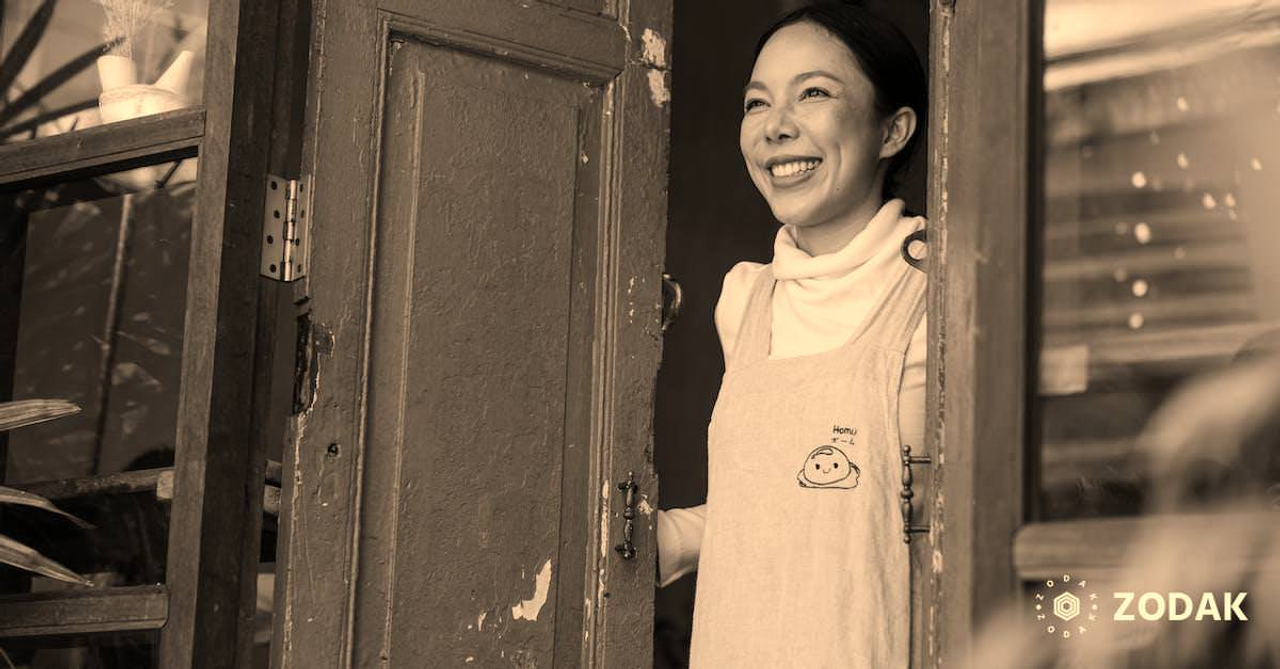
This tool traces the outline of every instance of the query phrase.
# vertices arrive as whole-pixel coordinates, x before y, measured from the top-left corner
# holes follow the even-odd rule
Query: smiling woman
[[[895,68],[892,73],[883,71],[886,59],[861,40],[845,40],[837,35],[873,30],[870,22],[857,20],[832,13],[829,27],[812,19],[786,24],[767,33],[761,44],[752,80],[746,87],[740,145],[750,176],[780,222],[794,226],[798,245],[809,253],[828,253],[844,246],[869,221],[884,201],[888,171],[903,164],[915,139],[918,120],[923,118],[924,77],[904,37],[905,54],[897,54],[903,62],[916,62],[915,72]],[[916,79],[917,86],[878,86],[870,78],[893,81]],[[882,69],[862,65],[868,61]]]
[[[899,253],[904,238],[925,226],[922,218],[906,215],[893,190],[925,116],[925,76],[910,43],[895,27],[863,9],[839,4],[817,4],[789,13],[763,34],[745,93],[739,144],[748,174],[780,224],[771,264],[741,262],[726,275],[715,317],[727,367],[709,429],[707,505],[658,513],[659,562],[663,585],[698,569],[691,667],[776,666],[903,667],[909,660],[909,567],[900,506],[902,446],[921,443],[925,355],[924,278]]]

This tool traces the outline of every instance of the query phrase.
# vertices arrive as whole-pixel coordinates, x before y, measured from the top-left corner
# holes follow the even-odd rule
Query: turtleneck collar
[[[786,225],[780,229],[775,239],[772,269],[775,278],[782,280],[811,279],[845,275],[866,263],[891,245],[896,249],[903,238],[919,227],[921,221],[916,217],[902,217],[904,203],[900,198],[887,201],[861,231],[843,248],[832,253],[813,256],[798,247],[794,237],[794,226]]]

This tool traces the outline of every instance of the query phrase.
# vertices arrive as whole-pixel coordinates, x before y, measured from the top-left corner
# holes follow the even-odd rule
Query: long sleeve
[[[664,587],[697,569],[706,517],[706,504],[693,507],[659,510],[656,529],[659,560],[659,587]],[[746,300],[751,284],[765,265],[741,261],[725,277],[721,293],[714,312],[714,318],[726,365],[731,354],[730,347],[735,340],[739,322],[746,307]]]
[[[659,558],[659,587],[664,587],[697,569],[701,543],[706,520],[706,504],[693,507],[659,510],[657,521],[657,539]]]
[[[926,391],[927,321],[927,316],[921,319],[907,347],[902,382],[899,392],[899,408],[898,423],[901,442],[912,447],[914,453],[918,454],[923,453]]]

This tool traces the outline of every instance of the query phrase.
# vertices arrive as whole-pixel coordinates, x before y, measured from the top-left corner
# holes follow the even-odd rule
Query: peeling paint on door
[[[650,69],[647,76],[650,93],[650,98],[654,105],[660,107],[670,101],[670,93],[666,83],[665,71]]]
[[[656,32],[647,27],[642,34],[642,58],[647,66],[657,68],[666,68],[666,40]]]
[[[551,577],[552,573],[551,560],[547,559],[543,564],[535,578],[535,590],[532,598],[524,600],[512,606],[512,619],[523,619],[531,621],[536,621],[541,610],[546,603],[548,596]]]

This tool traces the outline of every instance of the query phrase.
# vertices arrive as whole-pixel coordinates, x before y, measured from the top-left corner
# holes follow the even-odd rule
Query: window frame
[[[284,423],[279,396],[289,390],[272,363],[286,345],[291,363],[293,340],[284,328],[295,287],[259,277],[261,218],[267,174],[296,177],[302,100],[298,82],[305,79],[310,2],[287,0],[277,3],[209,0],[202,104],[186,109],[0,146],[0,192],[11,192],[190,157],[199,157],[185,309],[177,423],[166,584],[49,594],[0,596],[0,640],[57,642],[87,634],[158,632],[160,667],[249,666],[264,496],[267,443],[281,437]],[[100,476],[23,487],[77,490],[77,494],[119,492]],[[132,483],[159,490],[164,473]]]
[[[933,457],[932,484],[923,493],[924,517],[933,526],[926,540],[920,591],[915,594],[915,667],[962,666],[985,619],[1018,597],[1024,582],[1065,574],[1105,576],[1121,566],[1125,541],[1141,533],[1170,530],[1187,541],[1226,522],[1243,534],[1274,517],[1272,513],[1212,513],[1037,521],[1040,471],[1036,401],[1039,392],[1044,210],[1043,47],[1044,3],[1013,0],[931,0],[929,233],[929,374],[926,445]],[[1257,546],[1240,540],[1240,560],[1257,560]]]

